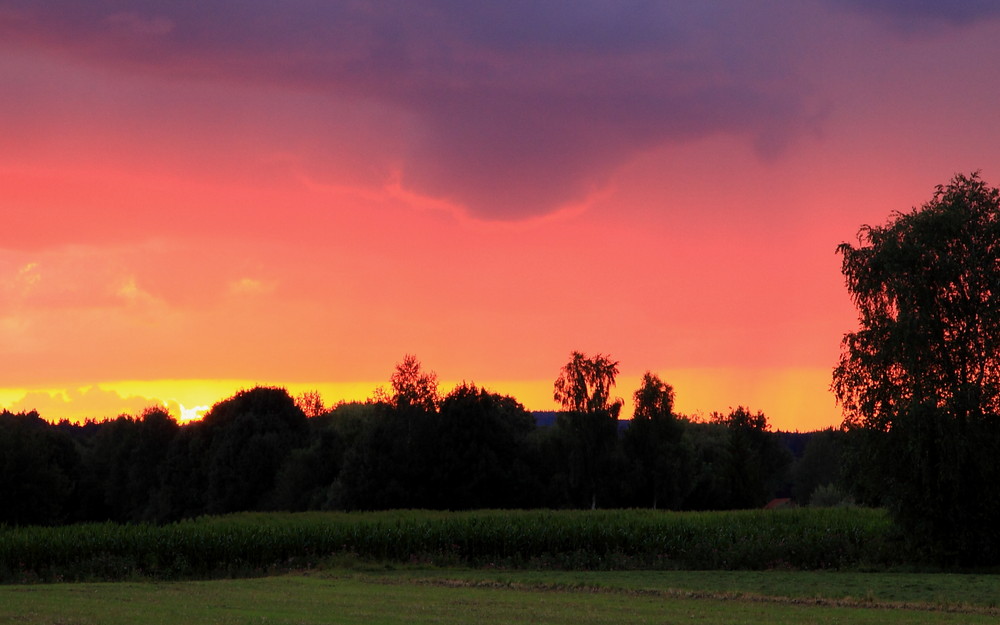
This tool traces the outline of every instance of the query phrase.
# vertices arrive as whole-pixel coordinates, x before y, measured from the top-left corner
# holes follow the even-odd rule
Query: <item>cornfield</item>
[[[0,527],[0,581],[111,580],[146,577],[179,578],[258,575],[273,571],[317,566],[338,555],[372,561],[503,567],[557,568],[752,569],[774,568],[823,569],[890,565],[899,557],[890,538],[890,521],[882,511],[862,509],[797,509],[772,511],[670,512],[643,510],[591,511],[490,511],[456,512],[401,511],[370,513],[250,513],[193,519],[166,525],[101,523],[53,527]]]

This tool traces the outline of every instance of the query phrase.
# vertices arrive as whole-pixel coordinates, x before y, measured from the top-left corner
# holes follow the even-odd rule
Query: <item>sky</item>
[[[956,174],[980,170],[987,184],[1000,186],[1000,2],[861,0],[508,2],[252,0],[147,1],[0,0],[0,409],[37,410],[48,420],[110,417],[165,404],[177,418],[190,418],[238,390],[261,384],[320,391],[327,403],[368,398],[408,353],[439,375],[443,391],[464,380],[516,397],[531,410],[553,410],[552,384],[572,351],[607,354],[621,363],[616,393],[629,403],[643,373],[652,370],[675,388],[677,411],[699,418],[740,405],[765,412],[774,428],[804,431],[838,425],[842,418],[829,387],[842,336],[858,327],[835,247],[855,240],[860,227],[923,204]]]

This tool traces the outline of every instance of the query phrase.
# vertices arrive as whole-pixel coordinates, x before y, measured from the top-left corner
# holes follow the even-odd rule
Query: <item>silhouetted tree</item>
[[[573,351],[569,362],[564,366],[554,384],[554,399],[562,404],[564,411],[558,415],[557,426],[567,442],[569,481],[578,498],[586,497],[591,508],[596,508],[598,494],[607,476],[608,467],[617,439],[617,418],[623,402],[619,399],[611,400],[610,393],[618,373],[618,362],[599,354],[590,358],[579,352]]]
[[[326,412],[326,408],[321,395],[318,390],[309,390],[301,393],[295,397],[295,403],[303,412],[309,418],[314,418],[320,416]]]
[[[162,407],[146,409],[138,420],[125,414],[113,420],[102,423],[88,454],[88,469],[99,485],[99,505],[96,509],[99,518],[120,521],[150,520],[156,516],[152,504],[159,490],[162,467],[179,426]]]
[[[738,508],[753,508],[762,506],[775,494],[775,490],[791,462],[791,455],[769,431],[770,427],[764,412],[753,413],[741,405],[726,415],[717,413],[712,416],[712,421],[726,426],[729,433],[729,459],[730,501],[727,507]]]
[[[277,473],[292,450],[303,445],[308,429],[307,418],[284,388],[257,387],[246,391],[241,391],[231,398],[218,403],[206,414],[200,426],[200,433],[206,439],[204,462],[206,476],[205,513],[220,513],[263,508],[270,502]]]
[[[430,460],[435,470],[434,483],[437,498],[432,507],[454,509],[515,507],[525,502],[524,488],[532,479],[527,461],[527,437],[535,428],[533,416],[515,399],[462,383],[441,400],[437,429],[434,437],[436,453]]]
[[[635,464],[637,488],[643,495],[643,505],[651,505],[655,510],[660,504],[672,509],[680,505],[680,486],[682,459],[680,441],[682,433],[681,425],[673,413],[674,389],[651,372],[646,372],[639,389],[634,392],[635,411],[628,428],[623,435],[623,444],[626,455]]]
[[[563,366],[554,384],[554,398],[567,412],[588,413],[604,412],[617,418],[622,404],[621,399],[610,400],[610,393],[619,372],[617,361],[612,361],[610,357],[599,354],[589,358],[581,352],[573,351],[569,363]]]
[[[687,422],[683,427],[682,441],[685,457],[690,460],[685,472],[686,479],[681,482],[685,509],[702,510],[724,509],[732,507],[732,481],[730,477],[730,468],[733,463],[731,457],[730,433],[724,424],[709,422]]]
[[[434,439],[437,421],[438,383],[436,373],[424,371],[416,356],[408,355],[397,365],[390,379],[392,396],[378,388],[375,399],[376,414],[365,423],[354,445],[345,453],[343,470],[333,493],[333,505],[350,509],[379,509],[403,507],[429,507],[436,499],[434,468],[439,453]]]
[[[433,372],[426,372],[417,358],[412,355],[406,355],[401,363],[398,363],[390,379],[393,393],[388,402],[399,411],[406,411],[412,408],[426,412],[433,412],[437,407],[439,400],[437,375]]]
[[[918,544],[928,548],[939,558],[970,563],[1000,563],[1000,535],[994,530],[1000,522],[1000,447],[1000,191],[985,184],[976,174],[955,176],[947,186],[938,186],[930,202],[910,212],[894,214],[885,226],[863,226],[857,246],[846,243],[839,246],[847,288],[859,312],[859,330],[845,335],[840,360],[833,374],[833,388],[844,410],[846,424],[880,433],[870,451],[876,462],[872,469],[885,476],[888,502],[895,518]]]

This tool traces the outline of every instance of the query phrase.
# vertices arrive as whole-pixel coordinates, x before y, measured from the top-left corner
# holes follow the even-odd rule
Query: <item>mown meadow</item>
[[[460,512],[396,511],[361,513],[248,513],[192,519],[169,524],[82,524],[53,527],[8,527],[0,529],[0,580],[7,582],[206,578],[254,576],[288,570],[314,568],[345,559],[378,562],[520,569],[612,570],[617,569],[745,569],[844,569],[885,568],[905,563],[900,545],[893,540],[890,519],[880,510],[854,508],[706,512],[671,512],[647,510],[573,511],[482,511]]]
[[[519,623],[582,625],[642,623],[738,623],[769,625],[812,623],[933,624],[995,623],[998,615],[995,602],[1000,588],[996,576],[808,571],[503,571],[479,569],[447,569],[406,566],[391,568],[360,565],[356,568],[302,572],[264,578],[171,582],[155,581],[0,586],[0,623],[43,625],[67,624],[148,625],[167,623],[234,624],[328,624]]]

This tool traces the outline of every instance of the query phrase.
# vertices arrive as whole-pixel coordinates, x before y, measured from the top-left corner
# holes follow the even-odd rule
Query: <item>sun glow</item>
[[[180,422],[186,422],[200,420],[208,410],[211,407],[207,405],[201,405],[190,408],[188,408],[183,404],[178,404],[180,412]]]
[[[308,391],[318,391],[327,409],[341,402],[363,402],[373,397],[377,387],[388,387],[388,381],[350,382],[291,382],[231,379],[209,380],[175,380],[122,381],[82,387],[31,389],[0,388],[0,408],[15,412],[35,410],[48,421],[114,418],[122,413],[138,417],[148,407],[163,407],[182,423],[200,419],[216,404],[243,390],[259,386],[276,386],[284,388],[294,397]],[[739,405],[762,411],[767,415],[773,429],[806,431],[834,426],[842,420],[831,396],[823,394],[829,385],[829,369],[821,368],[759,370],[750,375],[745,370],[712,368],[708,369],[663,369],[655,372],[674,387],[676,395],[675,412],[697,419],[707,418],[713,412],[725,412]],[[559,406],[552,400],[552,380],[474,381],[477,385],[492,392],[513,397],[529,410],[556,410]],[[632,395],[641,382],[641,375],[623,374],[618,379],[612,394],[624,401],[621,419],[632,417]],[[443,396],[463,382],[455,380],[441,380],[438,390]],[[818,406],[815,398],[829,396],[829,402]]]
[[[42,418],[54,423],[63,419],[77,422],[89,419],[102,420],[124,414],[138,416],[148,407],[162,407],[181,422],[200,419],[217,403],[235,395],[239,391],[261,386],[278,386],[286,389],[293,397],[307,391],[318,391],[328,407],[341,402],[364,401],[373,395],[375,388],[386,383],[377,381],[345,383],[303,382],[285,383],[281,381],[240,379],[172,379],[168,380],[135,380],[111,382],[80,387],[12,388],[0,388],[0,410],[5,409],[15,412],[37,410]]]

